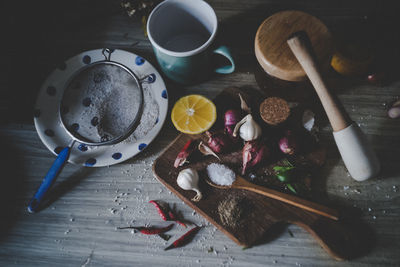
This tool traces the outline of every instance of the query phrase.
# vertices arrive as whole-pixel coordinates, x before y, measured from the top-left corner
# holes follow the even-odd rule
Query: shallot
[[[206,134],[209,138],[207,142],[210,148],[216,153],[221,153],[228,152],[232,147],[232,142],[230,138],[226,135],[223,133],[218,132],[212,133],[208,131],[207,130]]]
[[[240,111],[234,109],[230,109],[225,112],[224,119],[224,131],[228,136],[232,137],[232,139],[235,141],[238,139],[233,137],[233,131],[236,124],[240,121],[241,117],[241,115]]]
[[[297,147],[295,139],[293,133],[289,130],[287,131],[286,132],[284,137],[282,137],[279,141],[279,147],[281,151],[285,154],[292,155],[295,153]]]
[[[246,142],[243,148],[242,153],[243,163],[242,171],[242,175],[246,174],[247,169],[253,167],[261,162],[266,159],[269,155],[269,150],[267,146],[263,142],[257,141],[248,141],[250,142]]]
[[[400,100],[396,101],[388,111],[388,116],[393,119],[398,118],[400,117]]]
[[[191,190],[196,192],[196,193],[195,197],[191,198],[193,199],[191,200],[196,202],[200,201],[202,197],[202,193],[200,192],[198,184],[199,178],[197,171],[191,168],[189,168],[182,170],[178,175],[177,179],[177,183],[179,187],[185,190]]]
[[[189,139],[184,146],[180,152],[178,153],[177,157],[174,162],[174,167],[177,168],[180,166],[182,166],[189,161],[188,160],[188,159],[193,152],[195,151],[196,147],[196,141],[192,139]]]

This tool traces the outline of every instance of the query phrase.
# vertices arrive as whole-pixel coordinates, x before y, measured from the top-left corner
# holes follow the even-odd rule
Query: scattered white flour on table
[[[73,132],[74,128],[78,134],[89,141],[98,142],[113,139],[125,133],[133,122],[140,108],[141,92],[134,78],[124,69],[118,66],[111,64],[98,64],[90,67],[79,73],[68,86],[65,90],[63,98],[61,111],[64,122],[69,130]]]
[[[236,176],[234,172],[229,168],[226,166],[222,164],[214,163],[212,163],[207,166],[207,173],[209,177],[212,182],[218,185],[226,186],[230,186],[236,180]]]

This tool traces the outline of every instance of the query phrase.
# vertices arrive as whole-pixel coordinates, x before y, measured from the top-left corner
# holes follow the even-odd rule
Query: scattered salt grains
[[[112,214],[114,214],[118,211],[114,208],[110,208],[111,215]]]
[[[349,186],[343,186],[344,191],[345,190],[348,190],[349,188]]]
[[[372,215],[372,219],[376,220],[374,219],[378,218],[374,215],[373,217]]]
[[[397,186],[394,185],[392,188],[393,190],[393,192],[397,192],[398,190]]]
[[[66,235],[70,233],[71,231],[71,229],[69,229],[65,231],[64,234]]]
[[[74,222],[76,220],[74,218],[70,218],[70,222]]]
[[[355,189],[352,191],[358,194],[361,194],[361,191],[358,189]]]
[[[372,208],[368,208],[368,211],[371,212],[372,210]]]
[[[235,181],[236,177],[235,173],[229,168],[225,165],[216,163],[212,163],[207,166],[207,173],[212,182],[218,185],[226,186],[230,186]]]

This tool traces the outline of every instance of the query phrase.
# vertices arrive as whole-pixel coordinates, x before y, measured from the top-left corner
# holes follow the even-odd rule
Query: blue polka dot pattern
[[[79,144],[78,149],[79,150],[83,152],[85,152],[89,149],[88,148],[85,144]]]
[[[40,109],[35,109],[34,112],[34,117],[38,118],[39,116],[40,118],[41,113]]]
[[[98,117],[93,117],[91,121],[91,125],[93,126],[97,126],[99,122],[99,121]]]
[[[82,60],[84,62],[82,63],[89,64],[91,63],[91,57],[87,55],[85,55]]]
[[[67,66],[65,62],[62,62],[58,67],[58,69],[62,70],[62,71],[66,69]]]
[[[156,76],[153,72],[153,74],[148,75],[147,80],[148,83],[154,83],[156,80]]]
[[[145,61],[142,57],[138,56],[137,56],[135,60],[136,65],[141,66],[139,65],[143,65]]]
[[[78,131],[79,127],[80,127],[78,123],[75,123],[70,126],[70,130],[71,132],[75,132]]]
[[[115,152],[112,156],[113,159],[117,160],[121,158],[122,156],[122,154],[118,152],[116,154]]]
[[[90,158],[86,160],[85,165],[85,166],[89,166],[90,167],[95,165],[97,161],[96,160],[95,158]]]
[[[148,144],[142,143],[138,146],[138,148],[141,152],[147,145]]]
[[[54,131],[50,129],[46,129],[45,132],[46,135],[50,137],[53,137],[54,135]]]
[[[168,97],[167,91],[165,90],[163,90],[161,96],[165,99],[169,98]]]
[[[85,107],[89,107],[92,102],[90,98],[88,97],[84,98],[84,100],[83,98],[82,103]]]
[[[65,148],[63,147],[58,146],[58,147],[55,148],[54,151],[57,155]]]
[[[53,86],[49,86],[46,91],[49,96],[54,96],[56,93],[56,88]]]

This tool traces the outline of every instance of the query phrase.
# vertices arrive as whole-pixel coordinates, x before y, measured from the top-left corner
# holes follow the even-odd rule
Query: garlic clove
[[[236,124],[233,132],[233,136],[236,137],[239,130],[242,125],[248,120],[249,116],[251,117],[251,115],[249,114],[247,115],[240,121]]]
[[[261,136],[262,132],[262,130],[260,126],[256,123],[251,114],[249,114],[239,122],[235,127],[234,132],[234,136],[236,136],[238,131],[241,138],[245,141],[249,141],[257,139]]]
[[[249,113],[251,113],[251,109],[250,108],[243,98],[241,94],[240,93],[238,94],[240,99],[241,105],[241,109],[246,112]]]
[[[199,151],[204,155],[211,155],[215,157],[219,160],[221,160],[216,153],[214,153],[212,149],[206,145],[201,141],[198,146]]]
[[[314,126],[315,120],[315,113],[308,109],[304,111],[302,118],[302,122],[303,126],[307,131],[311,132],[311,131]]]
[[[196,192],[196,196],[191,200],[198,202],[202,197],[202,195],[199,189],[198,183],[199,179],[199,175],[198,175],[197,171],[191,168],[187,168],[179,172],[177,179],[177,182],[178,186],[184,190],[191,190]]]

